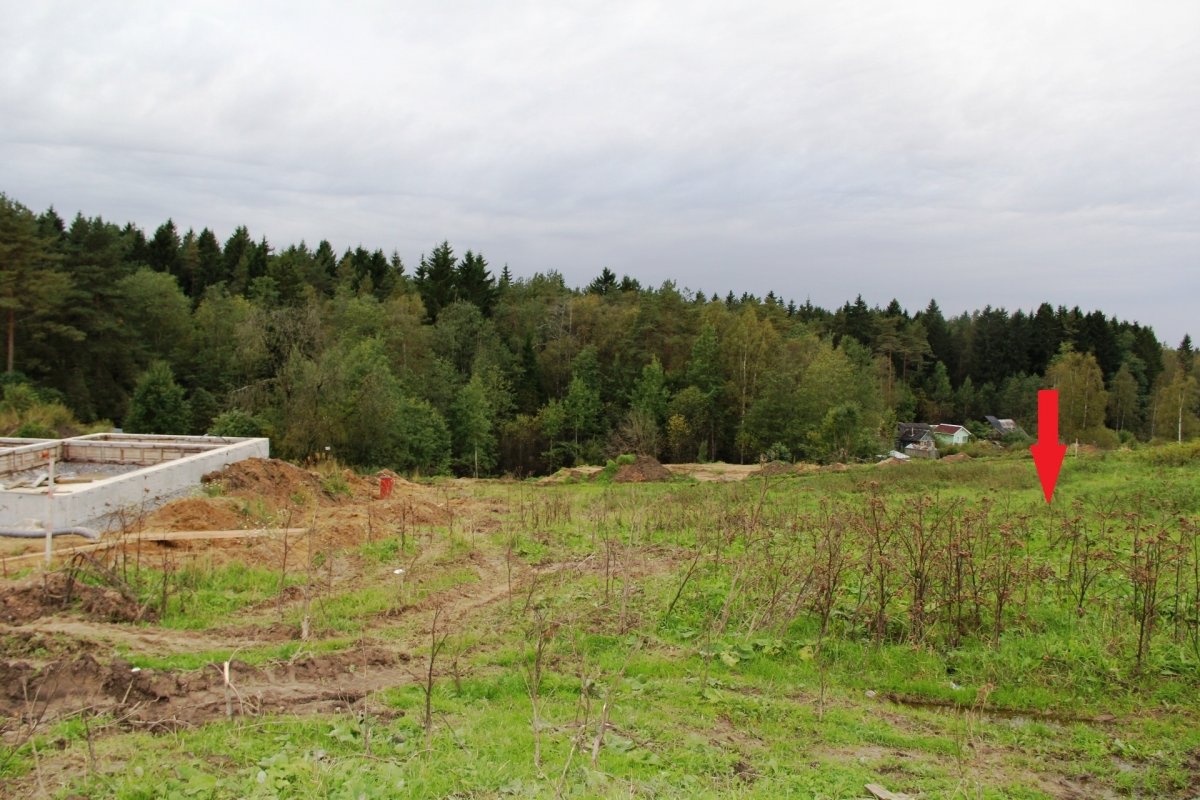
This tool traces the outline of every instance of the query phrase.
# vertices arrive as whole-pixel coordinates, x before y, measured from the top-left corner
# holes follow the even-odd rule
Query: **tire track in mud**
[[[0,650],[0,654],[20,659],[0,663],[0,715],[45,723],[86,709],[109,713],[126,727],[166,730],[199,725],[222,718],[268,714],[305,715],[369,709],[372,713],[389,714],[372,699],[379,690],[423,681],[431,622],[436,611],[439,629],[458,634],[475,628],[486,637],[504,628],[496,620],[478,621],[488,610],[505,601],[520,609],[533,588],[612,569],[601,552],[533,566],[500,550],[497,542],[486,537],[464,557],[445,561],[445,542],[422,556],[433,571],[471,566],[476,579],[435,591],[411,605],[370,615],[355,645],[333,652],[314,652],[307,647],[320,648],[320,638],[301,645],[295,656],[254,667],[237,659],[237,652],[297,641],[294,625],[264,622],[260,614],[273,605],[293,612],[303,600],[292,593],[283,604],[273,599],[245,609],[223,626],[202,632],[91,621],[58,614],[15,627],[0,626],[0,633],[25,639],[26,648]],[[115,650],[158,657],[217,651],[232,653],[231,659],[195,670],[137,669],[122,658],[105,658],[99,654]],[[676,559],[664,552],[639,551],[622,570],[627,578],[638,579],[673,568]],[[318,592],[343,591],[391,577],[386,573],[348,572],[344,554],[341,574]],[[440,664],[434,675],[443,676],[447,671]]]
[[[428,635],[428,621],[422,620],[411,636],[387,641],[369,635],[395,624],[395,618],[377,617],[356,646],[330,653],[313,653],[302,646],[295,657],[254,667],[236,659],[236,652],[262,642],[208,633],[128,626],[63,618],[46,618],[17,629],[0,629],[0,634],[18,632],[31,649],[40,650],[39,637],[48,637],[62,651],[57,659],[32,657],[0,663],[0,716],[46,724],[84,709],[112,715],[130,727],[166,730],[192,726],[222,718],[266,714],[316,714],[362,708],[378,690],[419,680],[422,670],[420,647]],[[410,619],[413,613],[432,619],[433,610],[441,608],[439,625],[461,631],[473,617],[509,595],[504,565],[485,560],[477,566],[479,580],[438,591],[400,613]],[[173,654],[230,649],[235,655],[227,662],[210,664],[198,670],[138,669],[123,659],[99,660],[94,654],[101,646],[119,646],[140,654],[149,651]]]

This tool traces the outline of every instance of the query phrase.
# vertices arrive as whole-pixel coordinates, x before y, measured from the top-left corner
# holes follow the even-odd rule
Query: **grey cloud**
[[[28,204],[134,220],[151,229],[169,215],[184,226],[210,225],[225,236],[239,223],[279,244],[306,239],[398,250],[408,263],[443,237],[524,273],[554,268],[581,284],[606,265],[656,284],[667,278],[710,292],[771,290],[833,306],[861,292],[868,301],[922,306],[934,295],[948,311],[990,304],[1029,308],[1042,300],[1090,306],[1149,323],[1172,343],[1195,325],[1200,199],[1199,5],[1190,2],[778,3],[733,7],[723,3],[452,3],[420,8],[381,4],[22,4],[4,1],[0,80],[0,188]]]

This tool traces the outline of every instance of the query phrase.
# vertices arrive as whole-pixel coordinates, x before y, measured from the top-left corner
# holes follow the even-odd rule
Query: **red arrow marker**
[[[1059,419],[1058,396],[1057,390],[1039,390],[1038,395],[1038,443],[1030,446],[1031,451],[1047,504],[1051,502],[1055,487],[1067,448],[1064,444],[1059,444],[1058,425]]]

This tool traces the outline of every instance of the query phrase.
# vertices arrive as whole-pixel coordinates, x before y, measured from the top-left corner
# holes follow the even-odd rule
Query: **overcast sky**
[[[557,268],[573,286],[586,283],[606,266],[655,286],[667,279],[705,292],[748,291],[836,306],[860,293],[870,305],[897,299],[914,311],[934,296],[948,313],[990,305],[1031,309],[1044,299],[1149,323],[1172,346],[1200,320],[1200,1],[784,2],[771,3],[455,2],[404,4],[37,2],[0,0],[0,190],[38,211],[48,206],[153,228],[171,216],[181,228],[210,226],[223,240],[241,223],[279,247],[301,240],[396,250],[410,267],[439,241],[483,252],[497,272],[505,262],[518,277]]]

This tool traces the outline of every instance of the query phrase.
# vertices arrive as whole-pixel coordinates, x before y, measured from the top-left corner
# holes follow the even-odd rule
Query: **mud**
[[[171,671],[136,668],[120,658],[101,662],[87,652],[39,666],[25,661],[0,661],[0,715],[45,723],[85,708],[159,731],[197,725],[228,716],[242,716],[266,713],[306,713],[339,711],[360,703],[378,689],[415,679],[406,666],[410,656],[376,647],[368,647],[331,654],[310,655],[257,668],[236,660],[228,661],[229,683],[225,682],[225,665],[215,663],[194,671]]]
[[[0,621],[10,624],[23,624],[70,609],[79,611],[88,619],[109,622],[131,622],[147,618],[145,609],[117,589],[85,584],[73,578],[69,572],[51,572],[0,587]]]

